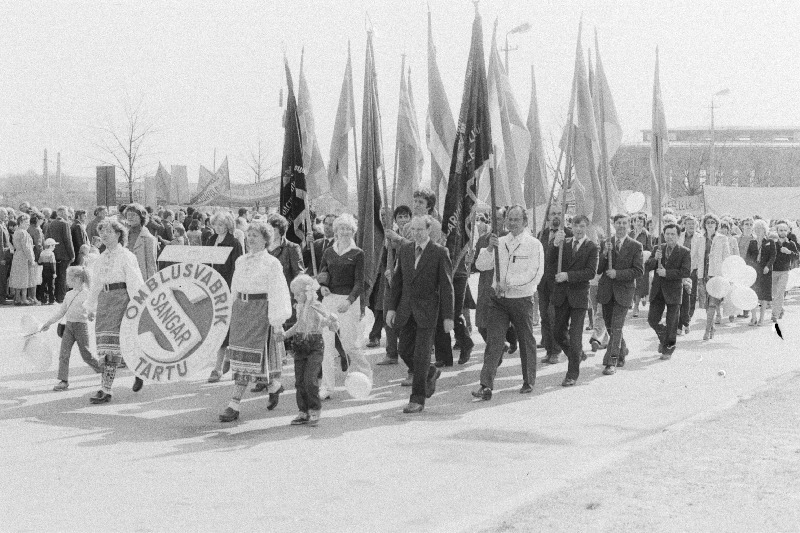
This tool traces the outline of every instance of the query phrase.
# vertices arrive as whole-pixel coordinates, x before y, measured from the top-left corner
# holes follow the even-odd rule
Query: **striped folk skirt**
[[[120,349],[120,326],[130,299],[126,288],[99,292],[95,327],[98,359],[112,365],[119,365],[123,360]]]
[[[238,298],[233,302],[227,353],[235,381],[263,382],[267,383],[280,377],[281,373],[284,347],[282,342],[276,342],[269,323],[267,299],[253,299],[245,301]]]

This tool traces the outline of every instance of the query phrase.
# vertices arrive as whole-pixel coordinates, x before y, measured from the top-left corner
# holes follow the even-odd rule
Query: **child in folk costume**
[[[87,325],[88,315],[84,305],[89,293],[90,281],[88,270],[81,266],[72,266],[67,269],[66,278],[67,285],[71,290],[66,294],[65,298],[58,311],[41,327],[41,331],[46,331],[53,324],[65,318],[64,330],[61,334],[61,344],[58,375],[59,383],[54,387],[53,391],[63,391],[68,389],[69,362],[73,345],[77,343],[81,355],[84,361],[97,373],[103,372],[103,365],[92,356],[89,345],[89,333]]]
[[[38,264],[42,266],[42,281],[39,300],[44,304],[51,305],[55,303],[55,297],[54,286],[56,275],[56,266],[57,264],[54,252],[55,247],[58,243],[52,238],[49,238],[44,241],[44,250],[39,254]]]
[[[236,261],[231,286],[233,301],[229,334],[228,357],[236,386],[234,395],[227,408],[219,417],[221,422],[230,422],[238,419],[240,402],[249,382],[268,383],[269,401],[267,408],[271,411],[278,404],[279,394],[284,390],[280,381],[283,352],[283,343],[278,340],[283,323],[292,315],[290,294],[281,263],[266,250],[273,236],[272,226],[263,221],[254,221],[249,227],[247,233],[248,253],[239,257]]]
[[[84,304],[90,321],[96,316],[95,332],[98,356],[101,362],[105,364],[101,383],[101,389],[89,399],[91,403],[105,403],[111,400],[111,389],[116,373],[117,367],[123,363],[120,347],[120,327],[127,307],[131,298],[137,294],[144,281],[135,255],[126,248],[127,230],[122,224],[115,220],[106,217],[98,226],[99,235],[106,249],[95,261],[92,267],[92,281],[89,294]],[[134,386],[134,393],[141,388],[141,382],[137,381]]]
[[[294,337],[292,344],[294,356],[296,399],[300,413],[290,424],[317,426],[321,409],[321,400],[319,394],[319,376],[321,372],[324,353],[324,343],[322,333],[326,327],[335,333],[338,329],[338,319],[336,315],[327,311],[317,299],[317,291],[321,287],[315,279],[305,274],[299,274],[291,283],[290,287],[296,301],[297,322],[283,334],[284,338]]]

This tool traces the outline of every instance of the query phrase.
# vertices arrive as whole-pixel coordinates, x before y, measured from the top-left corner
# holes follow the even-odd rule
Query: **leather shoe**
[[[567,387],[574,386],[576,383],[576,379],[570,378],[565,378],[562,383],[562,387]]]
[[[107,403],[111,401],[112,395],[105,392],[99,389],[95,395],[90,397],[90,403],[94,404]]]
[[[472,391],[471,394],[473,397],[482,401],[489,401],[492,397],[492,390],[482,385],[478,391]]]
[[[376,362],[376,365],[394,365],[398,364],[398,358],[394,358],[387,356],[385,358],[380,361]]]
[[[527,394],[532,392],[533,390],[532,385],[525,383],[524,383],[520,389],[519,392],[521,394]]]
[[[143,386],[143,381],[140,377],[135,377],[135,380],[132,389],[133,392],[137,392],[141,390]]]
[[[423,411],[424,407],[422,404],[415,403],[410,401],[407,406],[403,409],[403,413],[410,414],[419,413]]]
[[[613,366],[609,366],[611,365],[608,366],[607,365],[603,371],[604,376],[605,375],[611,375],[615,374],[616,370],[617,369]]]
[[[215,383],[220,381],[221,380],[221,376],[219,372],[215,370],[213,370],[210,375],[208,379],[208,383]]]
[[[368,343],[366,345],[367,348],[373,348],[380,347],[380,343],[381,343],[380,339],[370,339]]]
[[[458,364],[460,365],[464,365],[465,364],[469,361],[471,357],[472,347],[469,348],[461,350],[460,356],[458,360]]]
[[[430,372],[426,383],[426,398],[431,398],[435,392],[436,386],[436,382],[439,378],[441,374],[441,370],[437,368],[431,375]]]
[[[223,364],[222,370],[222,374],[226,374],[230,369],[230,361],[226,359]]]
[[[257,382],[253,388],[251,388],[251,392],[256,393],[262,392],[268,389],[268,385],[267,383],[259,382],[258,384]]]
[[[544,362],[548,364],[558,364],[559,362],[559,354],[553,354],[546,357],[545,356]]]
[[[239,418],[239,411],[235,410],[230,407],[227,407],[224,412],[219,415],[219,421],[225,423],[234,421]]]
[[[509,343],[509,354],[512,354],[516,352],[518,348],[518,342],[511,342],[513,343]]]
[[[667,360],[671,359],[672,354],[667,352],[664,352],[660,357],[661,360]]]
[[[434,364],[435,367],[438,368],[448,367],[452,367],[454,365],[451,363],[446,363],[442,361],[436,361]]]
[[[407,373],[407,378],[400,383],[401,386],[406,387],[411,387],[413,384],[413,374],[409,373],[408,375]]]
[[[267,409],[271,411],[278,405],[279,401],[280,394],[285,390],[282,384],[277,391],[273,393],[269,393],[269,398],[268,402]]]

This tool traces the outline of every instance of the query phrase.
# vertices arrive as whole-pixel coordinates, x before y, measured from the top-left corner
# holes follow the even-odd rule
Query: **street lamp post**
[[[509,51],[516,50],[518,49],[518,46],[512,49],[509,46],[508,36],[512,34],[525,33],[530,30],[531,26],[529,22],[525,22],[508,31],[505,36],[505,48],[502,49],[505,53],[505,66],[506,72],[508,75],[509,67]]]
[[[715,150],[715,132],[714,111],[715,109],[714,98],[718,96],[723,96],[729,94],[730,90],[726,88],[713,94],[711,98],[711,136],[709,158],[709,175],[708,180],[712,186],[717,184],[716,183]]]

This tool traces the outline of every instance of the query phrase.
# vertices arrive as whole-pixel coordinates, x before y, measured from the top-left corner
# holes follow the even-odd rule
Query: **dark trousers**
[[[691,301],[692,289],[684,287],[683,290],[682,301],[680,306],[680,310],[679,327],[689,327],[691,319]],[[696,292],[695,297],[696,299]],[[694,282],[693,285],[694,288]]]
[[[312,334],[306,337],[300,337],[293,339],[293,343],[296,398],[299,411],[306,413],[310,411],[320,411],[322,406],[319,394],[319,377],[321,373],[324,350],[324,342],[321,334]]]
[[[453,278],[454,302],[454,332],[455,338],[462,349],[472,348],[474,344],[469,335],[462,315],[468,278],[465,276],[457,276]],[[437,362],[442,362],[448,365],[453,365],[452,339],[449,333],[445,332],[443,326],[443,320],[440,315],[437,321],[435,339],[435,357]]]
[[[55,280],[55,298],[58,303],[62,303],[66,292],[66,273],[67,269],[70,265],[70,260],[58,260],[56,264],[56,274],[57,276]]]
[[[391,328],[387,325],[383,325],[386,333],[386,354],[388,358],[396,359],[399,357],[398,346],[398,333],[396,328]]]
[[[50,263],[42,264],[42,284],[37,286],[36,295],[37,299],[43,303],[49,303],[51,304],[55,302],[55,296],[54,281],[55,269],[54,265]]]
[[[427,383],[428,377],[434,373],[436,369],[431,363],[430,357],[436,328],[426,324],[418,325],[412,315],[401,329],[399,335],[399,352],[400,356],[409,369],[409,373],[413,373],[413,381],[410,402],[424,405],[426,397]]]
[[[663,294],[660,290],[650,301],[650,307],[648,313],[648,323],[658,336],[661,348],[667,353],[671,354],[675,347],[677,336],[677,331],[681,304],[667,304],[664,299]],[[666,307],[666,326],[660,324],[660,321]]]
[[[578,380],[582,351],[582,339],[584,323],[587,309],[573,308],[565,301],[564,305],[555,307],[555,321],[553,327],[553,333],[555,340],[564,350],[568,358],[568,369],[565,377]]]
[[[504,352],[506,336],[509,324],[513,324],[518,337],[523,380],[524,384],[534,385],[536,376],[536,341],[533,334],[533,297],[513,298],[499,298],[491,296],[487,311],[487,331],[488,337],[480,379],[481,385],[493,390],[494,380],[499,362]]]
[[[5,264],[0,265],[0,303],[4,303],[7,299],[8,285],[8,280],[10,272],[12,260],[13,260],[13,254],[0,252],[0,259],[4,260]]]
[[[506,341],[510,344],[514,344],[518,342],[516,333],[514,330],[513,325],[509,325],[509,327],[506,332]],[[483,338],[484,342],[488,342],[488,333],[487,328],[478,328],[478,331],[482,338]]]
[[[553,335],[553,325],[555,321],[555,310],[551,304],[552,284],[555,283],[550,281],[546,282],[542,281],[539,286],[538,291],[542,344],[546,351],[546,356],[557,355],[561,350]]]
[[[610,338],[603,362],[603,366],[615,366],[618,360],[624,363],[628,350],[623,335],[623,329],[627,313],[629,309],[629,305],[619,305],[612,296],[611,300],[607,303],[602,304],[603,315],[606,326],[610,334]]]
[[[382,335],[382,330],[384,326],[384,314],[382,310],[371,309],[374,316],[374,320],[373,325],[368,338],[371,340],[380,340]]]

